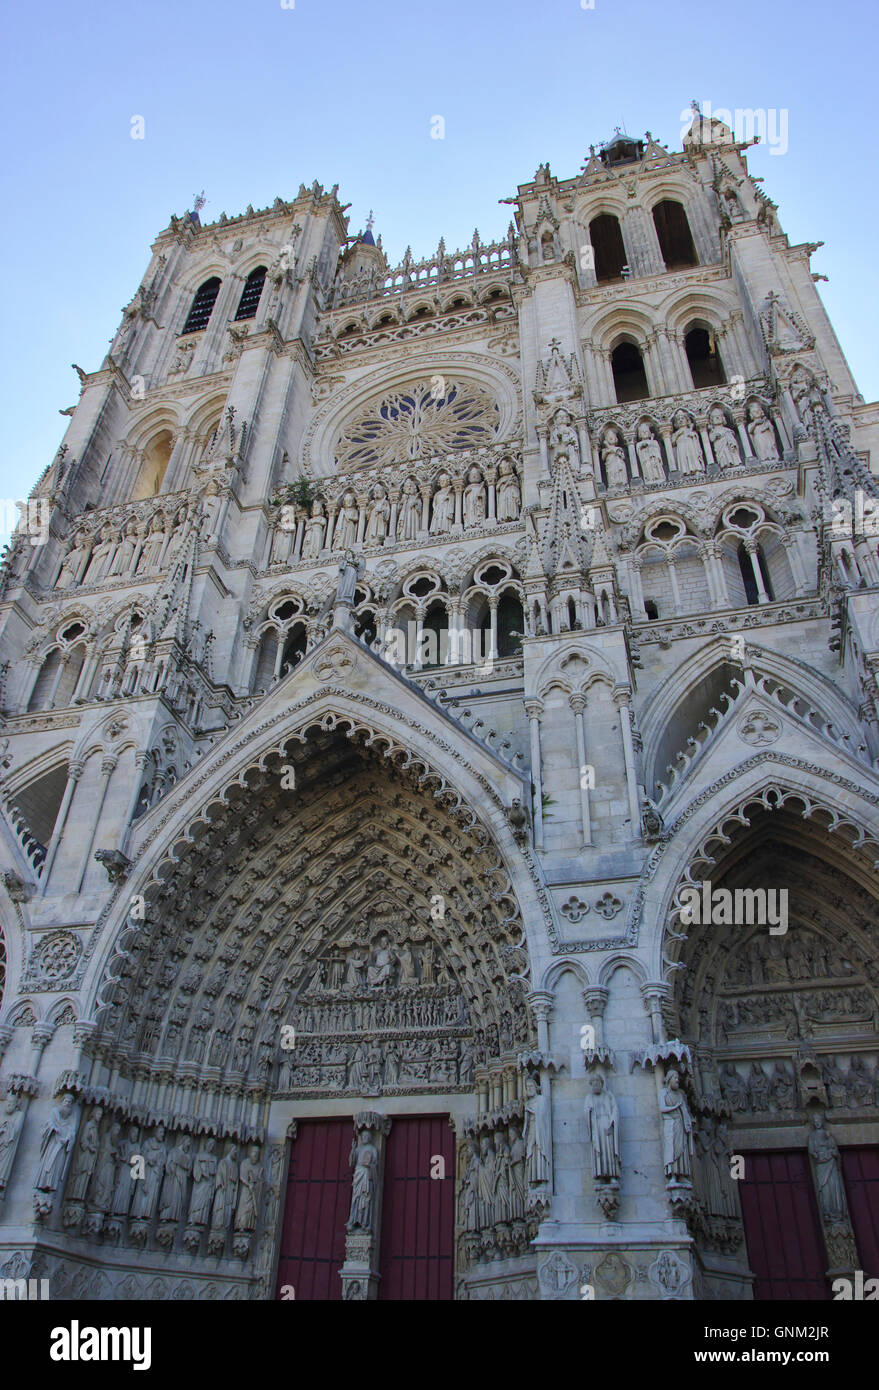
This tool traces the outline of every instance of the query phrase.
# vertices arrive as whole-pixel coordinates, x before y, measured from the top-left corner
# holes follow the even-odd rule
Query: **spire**
[[[360,238],[361,243],[365,245],[374,246],[375,242],[373,235],[373,230],[375,221],[373,212],[371,208],[368,216],[365,230]]]

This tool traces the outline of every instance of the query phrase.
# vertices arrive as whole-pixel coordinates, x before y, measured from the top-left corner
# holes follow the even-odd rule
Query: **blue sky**
[[[300,182],[338,183],[356,232],[372,207],[390,259],[431,254],[441,234],[450,249],[468,242],[476,225],[486,240],[504,236],[512,209],[499,205],[546,160],[561,178],[577,173],[591,144],[608,139],[617,125],[680,148],[681,113],[693,97],[716,108],[787,111],[788,147],[783,155],[757,146],[749,155],[792,241],[825,240],[811,265],[830,279],[819,289],[866,400],[879,396],[879,370],[872,321],[879,279],[874,235],[879,205],[874,153],[876,0],[743,0],[733,5],[695,0],[596,0],[589,10],[578,0],[447,0],[441,4],[402,0],[298,0],[288,9],[278,0],[152,0],[147,4],[46,1],[7,10],[0,104],[5,149],[0,178],[4,202],[5,328],[3,335],[3,497],[23,496],[55,453],[67,422],[57,412],[78,400],[78,381],[69,363],[96,370],[148,262],[150,241],[205,188],[204,221],[295,195]],[[134,116],[144,117],[145,139],[130,138]],[[431,120],[445,119],[445,139],[431,139]]]

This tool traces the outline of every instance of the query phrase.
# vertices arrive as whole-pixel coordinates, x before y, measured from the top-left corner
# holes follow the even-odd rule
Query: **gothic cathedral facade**
[[[879,487],[879,407],[863,403],[815,288],[810,245],[792,245],[730,129],[695,112],[680,150],[619,134],[566,179],[544,166],[515,195],[507,237],[390,266],[370,229],[353,238],[335,189],[301,186],[294,200],[203,225],[197,208],[167,226],[99,370],[85,372],[63,445],[34,490],[3,562],[0,709],[0,1276],[48,1278],[53,1297],[245,1299],[825,1299],[836,1276],[879,1275]]]

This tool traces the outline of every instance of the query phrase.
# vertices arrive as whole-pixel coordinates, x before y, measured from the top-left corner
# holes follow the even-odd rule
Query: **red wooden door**
[[[851,1219],[862,1269],[866,1278],[879,1278],[879,1148],[853,1147],[841,1149],[842,1170]]]
[[[827,1263],[807,1152],[799,1150],[745,1154],[745,1176],[739,1186],[749,1262],[755,1274],[754,1295],[755,1300],[823,1300],[832,1297],[825,1275]]]
[[[297,1137],[292,1144],[278,1271],[278,1297],[283,1286],[293,1286],[296,1300],[342,1300],[342,1287],[338,1272],[345,1260],[345,1227],[350,1211],[352,1175],[348,1161],[354,1132],[351,1119],[299,1121]]]
[[[453,1269],[455,1158],[454,1135],[447,1116],[395,1117],[387,1140],[383,1194],[379,1298],[383,1300],[453,1300]],[[432,1160],[438,1156],[444,1160],[445,1178],[431,1178]]]

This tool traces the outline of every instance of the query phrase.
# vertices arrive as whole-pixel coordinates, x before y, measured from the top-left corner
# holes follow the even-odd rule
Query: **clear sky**
[[[748,154],[792,242],[824,240],[811,265],[830,279],[819,288],[865,400],[879,396],[875,327],[879,198],[875,150],[876,55],[879,8],[875,0],[662,0],[535,0],[371,0],[114,0],[41,1],[7,8],[0,103],[4,152],[0,174],[4,205],[3,459],[0,495],[22,497],[55,454],[67,422],[58,412],[79,399],[73,363],[96,370],[147,265],[151,240],[205,188],[204,222],[295,196],[300,182],[338,183],[356,233],[372,207],[390,259],[431,254],[442,234],[449,249],[468,243],[476,226],[486,241],[504,236],[512,209],[498,205],[546,161],[560,178],[577,174],[592,144],[610,138],[616,125],[680,149],[683,112],[692,97],[713,109],[760,109],[776,113],[774,131],[788,136]],[[430,138],[436,115],[445,121],[444,139]],[[130,138],[136,116],[144,118],[144,139]]]

